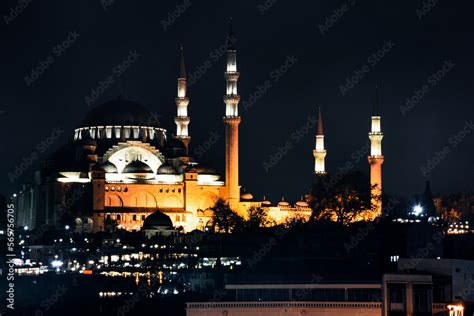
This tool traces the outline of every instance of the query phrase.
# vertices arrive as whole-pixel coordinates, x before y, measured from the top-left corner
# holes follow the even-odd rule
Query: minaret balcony
[[[239,116],[224,116],[223,119],[224,123],[230,125],[238,125],[241,121],[241,117]]]
[[[237,71],[226,71],[224,75],[226,80],[229,81],[237,81],[239,79],[240,75],[241,74]]]
[[[240,95],[235,94],[231,94],[229,95],[225,95],[223,98],[223,99],[226,104],[237,105],[240,101]]]
[[[183,123],[188,124],[190,121],[190,117],[188,116],[177,116],[175,117],[175,121],[176,125],[178,123]]]
[[[187,106],[189,104],[190,100],[188,97],[176,97],[175,100],[176,105],[179,106]]]

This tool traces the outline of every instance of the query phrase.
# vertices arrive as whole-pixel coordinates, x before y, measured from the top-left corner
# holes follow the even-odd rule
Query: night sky
[[[20,3],[7,0],[0,3],[2,44],[0,51],[0,105],[2,162],[0,171],[3,175],[0,191],[8,195],[21,185],[21,178],[11,182],[8,175],[21,160],[37,152],[38,157],[24,174],[31,173],[38,162],[73,137],[73,130],[93,107],[118,96],[121,90],[126,98],[141,103],[160,116],[164,127],[174,133],[175,102],[179,46],[184,45],[189,78],[202,76],[189,87],[191,152],[224,173],[224,126],[222,122],[225,106],[222,98],[225,92],[225,57],[218,52],[225,39],[229,18],[233,16],[238,52],[240,107],[240,183],[258,198],[265,194],[275,202],[283,193],[288,200],[294,200],[307,191],[311,183],[314,160],[312,153],[316,128],[313,118],[317,115],[318,105],[322,108],[325,132],[327,169],[334,172],[350,163],[356,168],[368,173],[367,153],[357,154],[367,143],[375,85],[378,84],[382,116],[384,166],[383,181],[385,193],[410,195],[422,192],[425,178],[431,179],[434,193],[473,190],[473,150],[474,146],[473,105],[473,4],[467,1],[431,0],[424,5],[422,1],[279,1],[152,1],[144,2],[120,0],[86,1],[20,1],[26,7],[14,18],[10,10]],[[109,76],[116,76],[114,81],[89,107],[85,98]],[[217,133],[218,141],[203,154],[197,149]],[[115,69],[131,54],[138,55],[127,69]],[[276,163],[269,158],[284,147],[290,148]],[[43,146],[48,137],[56,138],[55,127],[63,131],[49,146]],[[45,64],[48,68],[35,79],[31,72]],[[350,89],[346,80],[358,75],[357,83]],[[432,76],[444,67],[443,76]],[[57,48],[65,40],[69,48]],[[416,100],[407,106],[407,97]]]

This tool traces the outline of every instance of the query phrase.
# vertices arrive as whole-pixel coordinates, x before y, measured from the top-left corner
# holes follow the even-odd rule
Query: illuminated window
[[[108,191],[108,187],[106,185],[105,190],[106,191]]]
[[[390,256],[390,262],[398,262],[399,260],[399,256],[397,255],[393,255],[395,256]]]
[[[113,186],[111,189],[111,191],[115,191],[115,187]]]
[[[120,192],[122,191],[122,187],[118,187],[117,189],[119,193]]]

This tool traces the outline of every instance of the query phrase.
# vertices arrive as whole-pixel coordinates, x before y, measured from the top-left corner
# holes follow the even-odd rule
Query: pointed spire
[[[378,96],[378,87],[376,84],[375,89],[375,95],[373,107],[372,114],[372,116],[380,116],[380,108]]]
[[[182,45],[180,48],[180,71],[179,78],[181,78],[185,79],[186,77],[186,73],[184,57],[184,49]]]
[[[436,216],[437,212],[434,202],[429,179],[426,182],[425,189],[424,193],[421,199],[422,205],[428,217],[435,216]]]
[[[320,106],[319,109],[318,119],[317,128],[317,134],[315,135],[324,135],[323,126],[322,116]]]
[[[431,181],[427,180],[425,185],[425,189],[424,193],[425,197],[432,198],[432,193],[431,189],[430,182]]]
[[[235,45],[236,39],[235,35],[233,31],[233,23],[232,16],[229,21],[229,26],[227,38],[226,40],[227,50],[235,50]]]

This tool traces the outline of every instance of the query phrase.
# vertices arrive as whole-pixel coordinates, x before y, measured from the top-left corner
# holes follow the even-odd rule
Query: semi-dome
[[[142,229],[152,229],[156,227],[173,227],[173,225],[171,219],[165,214],[159,211],[157,211],[146,217],[143,224]]]
[[[160,166],[157,171],[157,174],[171,175],[175,175],[178,174],[178,173],[174,167],[168,164],[164,164]]]
[[[106,162],[96,165],[96,170],[102,170],[108,173],[117,173],[118,171],[117,167],[112,163],[110,161],[106,161]]]
[[[123,99],[116,99],[102,104],[96,107],[87,115],[82,123],[82,127],[99,126],[138,126],[159,127],[159,123],[155,115],[145,107],[137,103]]]
[[[125,166],[124,170],[123,168],[123,173],[139,173],[137,174],[144,173],[153,173],[153,171],[148,164],[138,160],[136,160]]]

